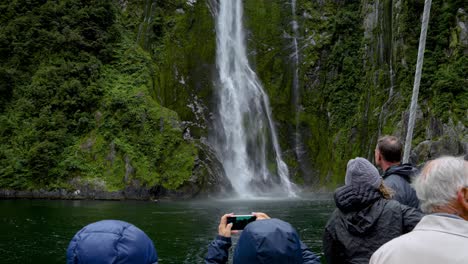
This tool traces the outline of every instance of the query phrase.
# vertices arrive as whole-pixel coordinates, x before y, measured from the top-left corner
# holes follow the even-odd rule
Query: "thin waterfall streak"
[[[242,0],[220,0],[216,20],[217,46],[217,56],[216,61],[219,79],[218,104],[219,129],[215,129],[216,137],[215,142],[222,142],[216,146],[217,154],[220,158],[227,176],[238,194],[251,197],[259,194],[251,185],[263,185],[258,187],[269,187],[273,185],[279,188],[290,197],[295,195],[294,187],[290,181],[288,168],[282,159],[275,126],[272,118],[268,98],[256,74],[251,68],[248,61],[242,18],[243,14]],[[269,169],[270,162],[276,163],[276,173],[272,173]],[[279,183],[270,177],[276,174],[279,179]],[[274,160],[269,160],[273,154]]]
[[[393,70],[392,63],[391,61],[390,64],[390,82],[391,86],[390,84],[389,95],[389,100],[393,97],[394,87],[395,78],[395,74]]]
[[[395,73],[394,73],[392,65],[392,61],[390,61],[389,71],[389,75],[390,83],[388,99],[386,101],[382,106],[381,109],[379,116],[378,136],[382,135],[382,127],[386,121],[385,115],[386,117],[387,113],[386,112],[388,108],[388,106],[393,98]]]
[[[270,128],[270,132],[275,152],[279,175],[282,182],[285,186],[290,196],[295,196],[291,182],[289,180],[289,172],[285,163],[282,158],[281,150],[277,138],[277,134],[276,129],[271,117],[271,110],[269,106],[269,101],[266,95],[263,90],[260,90],[263,96],[264,104],[265,104],[266,112],[267,117]]]
[[[143,16],[143,21],[139,26],[137,37],[137,43],[141,43],[140,42],[143,37],[143,41],[142,46],[143,48],[147,48],[148,37],[151,31],[150,25],[153,20],[153,11],[156,5],[156,0],[146,0],[145,3],[145,7]]]
[[[301,145],[301,137],[299,123],[299,114],[300,110],[299,103],[300,94],[299,87],[299,58],[298,35],[298,23],[296,19],[296,0],[291,0],[291,8],[292,16],[293,20],[291,24],[292,28],[292,44],[291,44],[294,49],[291,58],[293,61],[293,65],[294,69],[293,74],[293,103],[295,111],[295,122],[294,145],[293,149],[298,160],[300,160],[303,153]]]

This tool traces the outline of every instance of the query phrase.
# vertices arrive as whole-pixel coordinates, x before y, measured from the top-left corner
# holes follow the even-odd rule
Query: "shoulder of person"
[[[385,207],[390,208],[394,210],[396,210],[401,211],[407,207],[408,206],[406,206],[402,204],[398,201],[394,199],[382,199]]]
[[[412,233],[410,232],[393,239],[383,245],[372,255],[370,260],[370,264],[383,263],[405,263],[397,261],[405,249],[406,248],[414,246],[415,241]]]
[[[399,178],[400,177],[394,174],[393,174],[391,175],[390,175],[384,178],[384,184],[388,187],[395,187],[400,182]]]

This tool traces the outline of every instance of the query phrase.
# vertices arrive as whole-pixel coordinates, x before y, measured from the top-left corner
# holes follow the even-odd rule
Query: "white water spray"
[[[272,119],[268,98],[256,74],[250,67],[247,56],[242,18],[243,14],[242,0],[220,0],[219,9],[216,18],[217,48],[217,67],[219,76],[218,105],[218,115],[219,119],[215,126],[217,152],[227,175],[238,195],[246,197],[257,196],[271,190],[276,189],[289,196],[295,196],[294,186],[289,180],[289,172],[286,164],[282,159],[276,132]]]

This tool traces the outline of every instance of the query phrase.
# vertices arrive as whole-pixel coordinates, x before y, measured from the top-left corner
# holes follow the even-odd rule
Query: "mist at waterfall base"
[[[204,263],[203,259],[206,254],[208,245],[216,235],[220,217],[225,213],[247,214],[253,211],[264,212],[274,218],[282,219],[289,222],[296,228],[303,242],[315,252],[321,253],[322,247],[321,239],[326,221],[335,207],[329,197],[317,199],[280,200],[227,200],[223,201],[213,200],[182,202],[161,202],[157,203],[132,201],[65,201],[31,200],[0,200],[0,245],[1,263],[31,263],[42,264],[65,263],[66,250],[71,239],[76,232],[89,223],[105,219],[118,219],[132,223],[144,231],[153,241],[157,250],[160,263]],[[234,249],[239,235],[235,235],[232,240]]]
[[[266,193],[270,195],[281,195],[289,197],[296,196],[296,187],[290,182],[288,168],[282,158],[275,127],[273,122],[268,98],[256,74],[250,67],[247,55],[243,25],[242,21],[243,11],[242,0],[222,0],[219,5],[219,9],[216,16],[217,52],[218,85],[217,112],[213,133],[213,145],[236,194],[240,197],[252,197],[261,196]]]

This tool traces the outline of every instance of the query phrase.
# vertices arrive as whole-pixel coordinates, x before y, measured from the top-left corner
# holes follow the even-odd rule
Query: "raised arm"
[[[229,254],[229,249],[232,245],[231,240],[231,233],[232,223],[227,224],[227,217],[233,214],[226,214],[221,217],[219,226],[218,227],[218,236],[210,243],[205,261],[206,264],[222,264],[227,263]]]
[[[231,238],[229,237],[218,236],[209,244],[208,251],[205,261],[206,264],[222,264],[227,263],[229,254],[228,251],[232,244],[231,242]]]

